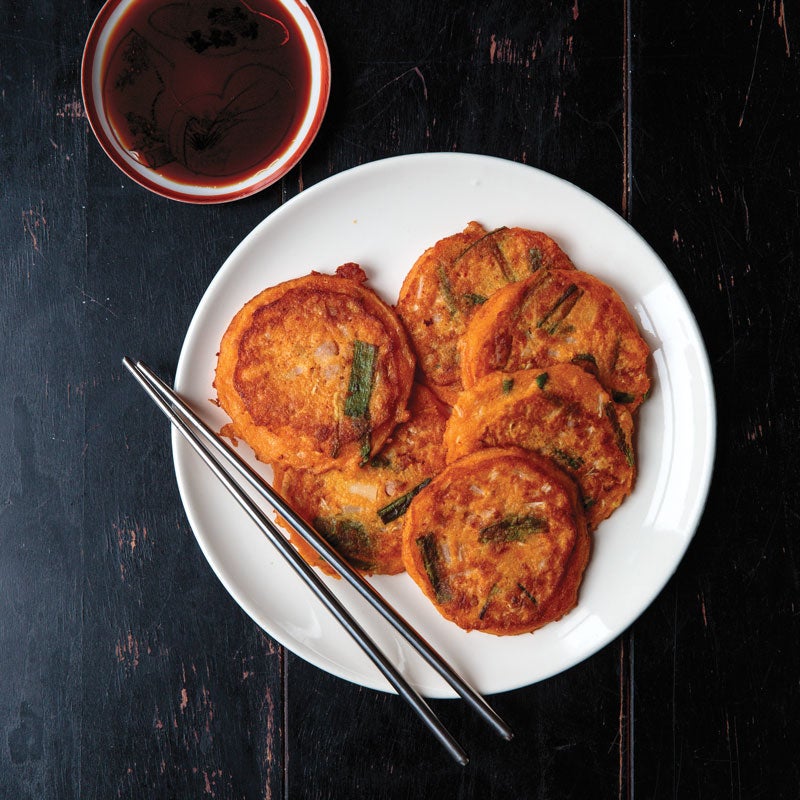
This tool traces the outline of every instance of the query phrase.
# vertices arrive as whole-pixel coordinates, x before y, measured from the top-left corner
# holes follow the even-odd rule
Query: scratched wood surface
[[[85,121],[78,84],[82,44],[99,4],[0,2],[0,398],[0,750],[0,798],[304,798],[797,797],[800,775],[797,759],[800,652],[798,624],[798,350],[800,219],[800,8],[780,1],[694,3],[485,0],[391,3],[312,2],[331,46],[334,86],[323,129],[302,163],[283,182],[243,202],[206,208],[171,203],[134,186],[103,156]],[[194,309],[220,264],[256,223],[304,188],[350,166],[395,154],[434,150],[483,152],[535,165],[574,182],[626,217],[663,258],[697,315],[711,358],[718,401],[719,443],[710,500],[696,537],[674,578],[632,628],[598,654],[558,677],[492,699],[518,734],[510,745],[496,740],[457,702],[437,701],[434,707],[474,757],[465,769],[453,765],[400,700],[334,679],[282,649],[254,625],[223,590],[194,542],[174,484],[167,428],[119,365],[127,352],[171,377]]]

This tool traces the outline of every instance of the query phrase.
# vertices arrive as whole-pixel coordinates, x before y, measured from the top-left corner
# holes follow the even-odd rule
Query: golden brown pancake
[[[500,289],[477,310],[461,340],[462,384],[468,389],[480,378],[492,371],[513,372],[523,369],[544,368],[557,363],[572,363],[595,375],[617,403],[625,404],[632,413],[648,394],[650,383],[647,371],[649,350],[625,304],[613,289],[592,275],[576,270],[542,271]]]
[[[551,458],[578,483],[589,526],[593,529],[616,509],[630,492],[635,478],[632,416],[624,407],[617,405],[593,376],[576,366],[567,364],[550,366],[545,370],[525,370],[507,374],[497,372],[484,376],[471,389],[463,391],[448,422],[444,439],[449,463],[480,448],[518,446]]]
[[[458,342],[477,309],[500,288],[543,269],[572,269],[571,261],[556,243],[546,234],[517,227],[501,228],[487,233],[477,222],[471,222],[462,232],[442,239],[423,253],[412,267],[401,288],[396,309],[410,335],[424,381],[443,400],[452,405],[461,389],[461,371]]]
[[[492,448],[473,453],[455,461],[418,495],[407,513],[403,535],[403,557],[409,574],[443,616],[465,629],[501,635],[527,633],[560,618],[575,606],[582,577],[589,557],[590,541],[576,486],[551,460],[517,448],[505,449]]]
[[[412,393],[409,419],[398,427],[380,452],[363,466],[350,462],[318,474],[280,466],[275,469],[275,488],[287,499],[294,509],[337,549],[354,567],[368,574],[375,573],[394,574],[404,570],[401,554],[401,535],[405,513],[415,496],[445,466],[442,439],[448,413],[430,391],[418,384]],[[290,539],[308,562],[331,574],[336,574],[302,538],[290,530]]]
[[[225,432],[248,443],[260,460],[314,470],[326,469],[336,463],[365,462],[378,452],[397,424],[407,419],[406,405],[413,381],[414,359],[404,329],[392,309],[363,284],[367,277],[358,265],[348,263],[338,268],[335,275],[312,274],[268,288],[247,303],[234,317],[221,342],[215,381],[219,404],[233,420]]]

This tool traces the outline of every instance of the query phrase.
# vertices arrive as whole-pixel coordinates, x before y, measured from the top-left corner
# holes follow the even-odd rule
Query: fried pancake
[[[401,288],[396,308],[410,336],[425,383],[443,400],[452,405],[462,387],[458,341],[478,308],[501,287],[543,269],[572,269],[571,261],[556,243],[546,234],[517,227],[501,228],[487,233],[477,222],[471,222],[462,232],[442,239],[423,253],[412,267]]]
[[[574,607],[590,550],[590,540],[575,483],[550,460],[519,448],[493,448],[475,452],[452,463],[419,494],[407,513],[403,535],[403,557],[409,574],[442,615],[466,630],[478,630],[497,635],[510,635],[533,631],[563,616]]]
[[[551,458],[577,481],[589,525],[593,529],[616,509],[630,492],[635,478],[634,454],[632,445],[633,423],[631,415],[625,408],[617,405],[592,375],[572,364],[550,366],[545,370],[525,370],[513,373],[490,373],[462,393],[447,424],[445,436],[448,463],[480,448],[518,446]]]
[[[404,570],[401,554],[401,538],[404,516],[415,495],[445,466],[442,439],[448,413],[430,391],[418,384],[412,393],[410,404],[411,417],[399,426],[381,451],[362,467],[352,462],[317,474],[280,466],[275,471],[275,488],[286,498],[296,511],[322,535],[356,568],[368,574],[376,573],[395,574]],[[290,539],[308,562],[331,574],[336,574],[302,538],[290,529]]]
[[[333,463],[365,462],[379,450],[397,424],[407,419],[406,405],[413,381],[414,359],[404,329],[392,309],[363,284],[367,277],[357,264],[339,266],[334,276],[315,273],[268,288],[247,303],[234,317],[222,339],[214,383],[219,403],[233,421],[225,431],[247,442],[261,460],[273,464],[283,462],[296,467],[314,470],[328,469]]]
[[[647,371],[649,351],[623,301],[613,289],[592,275],[576,270],[550,270],[537,273],[521,281],[501,288],[477,310],[461,340],[462,381],[465,388],[471,387],[478,379],[492,371],[515,372],[522,369],[545,368],[557,363],[573,363],[594,375],[617,403],[625,404],[631,412],[636,410],[648,393],[650,382]]]

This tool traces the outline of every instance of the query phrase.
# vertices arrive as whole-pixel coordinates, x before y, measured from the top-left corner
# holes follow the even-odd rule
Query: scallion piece
[[[375,368],[377,357],[377,346],[360,340],[355,340],[353,356],[347,396],[345,401],[344,414],[354,420],[355,427],[359,432],[361,465],[365,464],[369,460],[371,449],[371,428],[369,418],[369,407],[374,385]]]
[[[590,353],[580,353],[573,356],[570,363],[580,367],[585,371],[597,377],[599,374],[599,368],[595,357]]]
[[[332,516],[334,517],[318,517],[314,519],[313,526],[330,544],[356,568],[364,570],[370,570],[375,566],[368,559],[374,548],[374,541],[362,523],[346,517]]]
[[[604,407],[605,413],[611,424],[615,434],[617,446],[625,456],[629,466],[634,466],[634,455],[631,447],[620,424],[616,410],[612,402],[607,402]]]
[[[635,396],[631,393],[613,390],[612,393],[612,397],[614,402],[622,404],[627,404],[631,403],[635,401]]]
[[[523,584],[519,583],[517,585],[525,597],[527,597],[533,605],[539,605],[536,599]]]
[[[496,582],[491,588],[488,593],[486,601],[479,613],[478,617],[481,621],[483,619],[491,603],[493,598],[496,594],[499,589],[498,585]]]
[[[543,255],[541,250],[537,248],[530,248],[528,252],[530,272],[533,273],[541,269],[543,262]]]
[[[559,448],[553,448],[552,454],[555,459],[569,468],[569,469],[576,470],[580,469],[584,462],[581,457],[569,453]]]
[[[522,542],[527,540],[530,536],[547,530],[548,526],[546,518],[530,515],[526,516],[514,515],[508,515],[497,522],[480,529],[478,538],[480,543],[497,542],[501,543],[512,542]]]
[[[446,305],[451,315],[454,316],[458,313],[458,308],[453,293],[451,284],[449,279],[442,264],[438,262],[436,269],[439,280],[440,289]]]
[[[572,363],[587,362],[597,366],[596,358],[590,353],[578,353],[571,359]]]
[[[377,511],[378,516],[385,525],[397,519],[405,514],[415,496],[430,483],[431,478],[426,478],[412,489],[391,502]]]
[[[369,411],[369,405],[373,389],[374,376],[377,353],[377,346],[360,340],[354,340],[353,359],[349,381],[348,392],[345,402],[344,412],[346,416],[354,418],[363,418],[367,416]]]
[[[568,315],[582,295],[582,291],[574,284],[570,284],[549,311],[541,317],[537,323],[537,328],[541,328],[546,327],[547,332],[552,335],[567,315]]]
[[[428,533],[414,540],[420,552],[424,568],[434,592],[436,600],[439,604],[449,601],[451,597],[450,593],[443,584],[442,578],[439,571],[440,565],[440,556],[434,533]]]
[[[505,237],[506,228],[502,227],[490,233],[489,237],[504,278],[508,283],[512,283],[516,281],[517,277],[513,270],[513,266],[500,245]]]

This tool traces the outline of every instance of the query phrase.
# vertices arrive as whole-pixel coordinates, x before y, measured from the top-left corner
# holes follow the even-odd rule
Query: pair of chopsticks
[[[508,726],[487,703],[383,598],[373,587],[288,505],[286,501],[237,455],[228,443],[221,440],[177,394],[143,363],[124,357],[122,363],[193,448],[247,514],[322,603],[364,651],[395,690],[407,702],[456,761],[462,765],[469,763],[466,753],[438,718],[425,700],[406,680],[325,584],[314,569],[299,555],[273,521],[245,492],[224,466],[224,461],[265,500],[375,609],[468,704],[507,741],[514,735]]]

